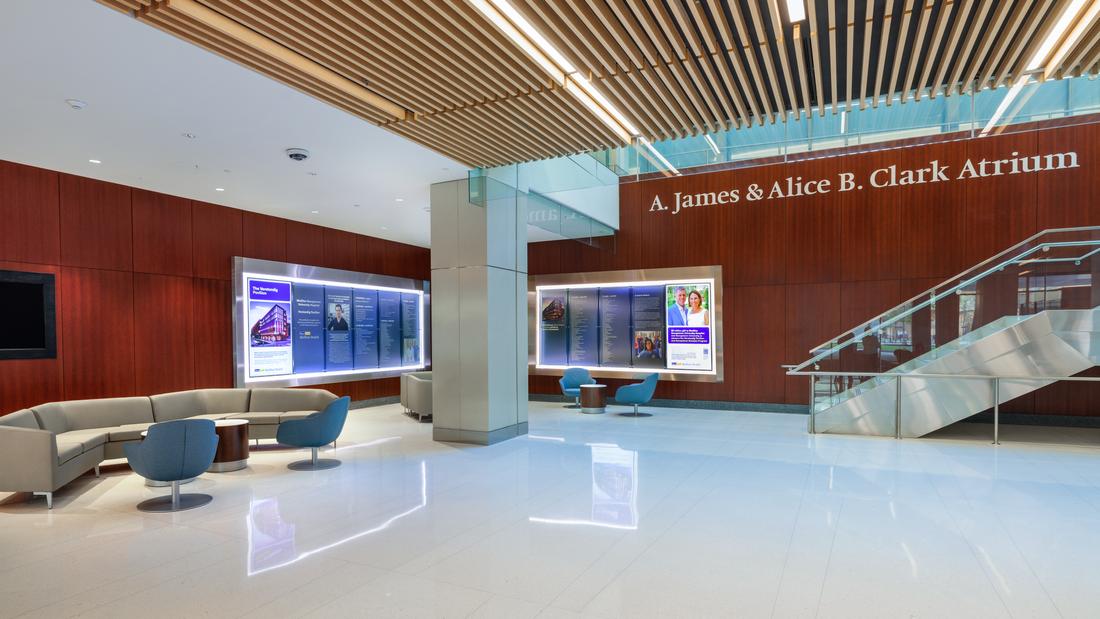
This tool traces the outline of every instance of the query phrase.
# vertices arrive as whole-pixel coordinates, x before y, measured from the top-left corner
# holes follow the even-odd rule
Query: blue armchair
[[[341,462],[335,459],[318,459],[318,448],[335,441],[341,433],[349,410],[350,397],[345,396],[329,403],[322,411],[314,413],[303,419],[286,421],[280,424],[276,438],[278,443],[298,447],[311,447],[311,459],[293,462],[287,466],[292,470],[322,470],[339,466]]]
[[[616,392],[614,398],[616,402],[620,404],[633,405],[633,412],[621,413],[622,416],[637,417],[648,417],[653,415],[646,413],[642,413],[638,412],[638,406],[647,403],[652,399],[658,380],[658,374],[654,373],[646,376],[642,382],[625,385],[619,388]]]
[[[560,387],[563,395],[575,398],[575,406],[579,407],[580,387],[582,385],[595,383],[587,369],[581,368],[567,368],[559,382]]]
[[[139,443],[124,444],[123,448],[131,469],[148,480],[171,483],[171,495],[147,500],[138,504],[137,509],[148,512],[180,511],[199,507],[210,502],[212,497],[206,494],[190,493],[181,495],[179,490],[180,482],[200,475],[210,467],[214,459],[218,441],[214,422],[206,419],[185,419],[155,424],[149,427],[146,438]]]

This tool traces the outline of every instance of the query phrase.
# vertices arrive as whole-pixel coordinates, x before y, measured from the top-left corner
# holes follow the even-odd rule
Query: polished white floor
[[[295,473],[285,468],[301,451],[255,451],[247,471],[205,475],[185,489],[215,495],[212,505],[175,515],[141,514],[133,506],[158,492],[126,470],[82,478],[58,493],[52,513],[42,501],[0,496],[0,616],[51,617],[341,616],[554,617],[1100,617],[1100,448],[1009,443],[995,448],[979,435],[917,440],[805,435],[805,417],[795,415],[664,409],[647,419],[581,415],[553,404],[531,403],[530,435],[486,448],[433,443],[428,424],[416,424],[393,406],[353,411],[337,452],[345,466],[325,472]]]

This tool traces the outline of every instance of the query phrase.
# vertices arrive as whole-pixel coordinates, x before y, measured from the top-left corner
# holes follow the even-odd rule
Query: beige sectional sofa
[[[252,389],[205,389],[162,394],[146,397],[131,397],[57,402],[40,405],[0,417],[0,491],[31,492],[44,495],[52,508],[52,492],[89,470],[96,469],[103,460],[124,457],[123,444],[141,440],[141,433],[154,423],[185,418],[204,418],[209,419],[240,418],[249,420],[249,437],[255,439],[274,439],[280,423],[285,420],[302,418],[323,408],[337,397],[329,391],[319,389],[256,388]]]

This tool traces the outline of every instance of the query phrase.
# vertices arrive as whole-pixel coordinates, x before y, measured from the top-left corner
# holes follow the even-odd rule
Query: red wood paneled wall
[[[47,272],[57,276],[58,357],[52,360],[0,360],[0,414],[47,401],[146,394],[203,387],[233,386],[231,258],[237,255],[424,279],[430,278],[430,255],[427,249],[8,162],[0,161],[0,269]],[[359,400],[398,394],[397,378],[324,385],[332,391]]]
[[[625,183],[620,186],[620,231],[608,250],[570,241],[530,244],[529,271],[533,274],[721,264],[724,278],[724,383],[661,382],[657,396],[664,398],[798,404],[807,402],[807,378],[787,378],[779,365],[805,361],[809,349],[1039,231],[1049,228],[1100,224],[1100,123],[1071,127],[1042,127],[1023,133],[919,145],[826,158]],[[837,193],[834,188],[840,172],[853,172],[861,183],[874,170],[896,163],[899,169],[925,167],[934,159],[951,166],[952,178],[966,160],[1077,151],[1080,167],[1063,170]],[[765,186],[789,176],[833,180],[834,192],[825,195],[737,203],[672,212],[648,212],[656,193],[668,207],[675,191],[687,194],[747,187],[751,182]],[[1090,403],[1100,401],[1100,389],[1078,383],[1052,386],[1014,402],[1008,410],[1069,414],[1100,414]],[[555,378],[531,377],[531,393],[557,393]]]

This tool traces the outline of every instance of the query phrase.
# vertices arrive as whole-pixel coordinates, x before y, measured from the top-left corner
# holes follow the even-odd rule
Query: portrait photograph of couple
[[[709,308],[710,284],[674,284],[666,287],[666,298],[667,308],[666,327],[710,327]]]

